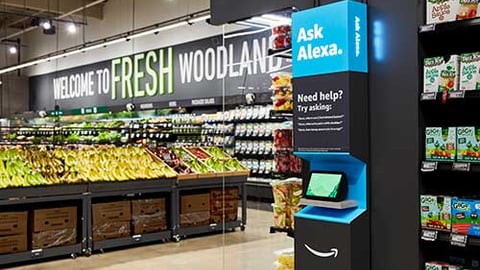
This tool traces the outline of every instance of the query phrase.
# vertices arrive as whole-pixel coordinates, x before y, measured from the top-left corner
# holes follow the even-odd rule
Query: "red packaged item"
[[[279,173],[286,174],[290,172],[290,154],[287,152],[280,152],[276,154],[275,155],[274,160],[276,171]]]
[[[292,44],[290,35],[282,34],[278,34],[280,35],[274,35],[270,37],[270,47],[273,49],[277,50],[282,49],[286,49],[291,48]]]
[[[292,149],[293,147],[293,142],[292,129],[278,129],[274,130],[274,145],[275,149],[279,150],[284,149]]]
[[[272,29],[272,33],[273,35],[286,34],[291,34],[291,25],[285,24],[286,25],[282,25],[274,26]]]
[[[290,172],[297,174],[301,173],[302,167],[302,162],[301,158],[298,157],[293,154],[290,154]]]

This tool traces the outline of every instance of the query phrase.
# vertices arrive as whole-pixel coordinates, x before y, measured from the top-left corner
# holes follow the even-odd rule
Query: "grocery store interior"
[[[63,269],[102,270],[106,269],[291,270],[398,270],[480,270],[479,182],[480,162],[480,127],[478,110],[480,83],[480,42],[474,38],[480,31],[480,6],[478,0],[241,0],[0,0],[0,269],[26,270]]]

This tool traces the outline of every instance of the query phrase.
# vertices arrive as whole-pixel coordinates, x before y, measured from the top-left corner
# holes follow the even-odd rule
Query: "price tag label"
[[[436,100],[437,98],[437,93],[439,92],[432,92],[430,93],[423,93],[421,94],[421,98],[419,98],[423,101],[430,100]]]
[[[142,235],[135,235],[131,237],[133,238],[132,239],[136,242],[140,242],[142,239]]]
[[[438,163],[436,162],[431,162],[423,161],[422,164],[421,171],[424,172],[432,172],[436,170],[438,165]]]
[[[438,237],[438,231],[428,230],[422,230],[422,234],[421,239],[427,241],[436,241]]]
[[[465,96],[465,91],[453,91],[449,93],[449,98],[456,99],[463,99]]]
[[[453,172],[454,171],[469,172],[470,170],[470,163],[453,163],[452,168]]]
[[[434,31],[435,30],[435,26],[437,25],[433,24],[427,24],[429,25],[424,25],[420,26],[419,32],[421,33],[430,32]]]
[[[463,235],[455,234],[452,233],[450,237],[450,241],[451,245],[456,246],[462,247],[466,247],[468,239],[468,237],[467,235]]]
[[[34,258],[42,257],[43,255],[43,249],[35,249],[31,251],[31,257]]]

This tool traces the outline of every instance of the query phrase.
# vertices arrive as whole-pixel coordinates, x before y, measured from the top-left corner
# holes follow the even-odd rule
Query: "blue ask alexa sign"
[[[292,58],[293,64],[292,68],[294,78],[332,73],[349,71],[364,72],[368,72],[367,39],[367,8],[366,4],[355,1],[347,0],[326,5],[292,14],[292,29],[293,33],[292,42]]]

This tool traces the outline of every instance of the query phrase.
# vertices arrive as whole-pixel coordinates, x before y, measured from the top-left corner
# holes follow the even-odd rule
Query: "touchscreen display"
[[[311,173],[311,178],[308,185],[306,193],[307,196],[323,197],[330,198],[336,198],[341,180],[342,176],[341,174],[316,173]]]

